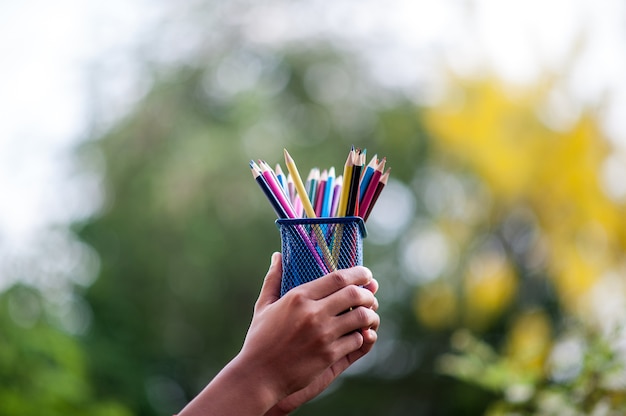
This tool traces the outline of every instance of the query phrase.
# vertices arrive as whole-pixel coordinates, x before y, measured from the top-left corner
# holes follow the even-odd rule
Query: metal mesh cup
[[[282,262],[283,270],[281,289],[281,297],[291,289],[299,285],[316,279],[334,270],[348,268],[363,264],[363,239],[368,235],[363,221],[361,217],[323,217],[325,218],[278,219],[276,223],[280,231],[283,258]]]

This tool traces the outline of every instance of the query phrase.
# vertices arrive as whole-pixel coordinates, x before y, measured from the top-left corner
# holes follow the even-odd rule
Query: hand
[[[378,322],[375,327],[360,329],[364,339],[363,345],[357,350],[341,358],[334,363],[315,379],[307,386],[302,389],[291,394],[283,399],[267,412],[265,416],[280,416],[287,415],[322,392],[344,371],[351,365],[370,351],[377,339],[377,334]],[[363,286],[375,294],[378,289],[378,284],[376,280],[372,279],[370,284]],[[375,312],[378,307],[377,302],[372,308]]]
[[[282,373],[278,380],[285,380],[287,396],[280,400],[266,415],[285,415],[316,396],[328,387],[333,380],[353,363],[370,351],[376,341],[379,319],[376,313],[378,303],[374,295],[379,287],[367,268],[359,267],[335,272],[314,281],[292,289],[277,303],[281,277],[280,254],[276,253],[274,257],[255,308],[255,314],[243,351],[249,343],[259,342],[255,337],[257,331],[271,331],[265,335],[283,331],[283,337],[278,333],[271,337],[280,340],[280,344],[275,344],[269,349],[277,355],[268,361],[276,373]],[[273,316],[274,312],[286,319],[286,326],[279,325]],[[270,328],[257,328],[256,322],[272,323]],[[303,354],[308,358],[302,361]],[[351,308],[349,312],[341,313]]]
[[[378,287],[369,270],[361,266],[333,272],[314,281],[298,286],[279,299],[282,264],[280,253],[274,253],[271,264],[256,304],[252,321],[241,351],[211,382],[208,386],[181,411],[180,416],[203,415],[285,415],[320,393],[342,372],[358,359],[370,351],[376,339],[376,332],[380,322],[377,313],[378,303],[374,295]]]

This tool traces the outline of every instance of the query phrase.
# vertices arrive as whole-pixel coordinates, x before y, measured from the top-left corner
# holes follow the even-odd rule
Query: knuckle
[[[354,306],[365,306],[369,308],[373,307],[376,303],[376,299],[373,294],[366,289],[361,287],[352,285],[347,288],[349,298],[351,299]]]
[[[324,342],[326,338],[326,330],[323,319],[318,311],[312,308],[306,308],[301,311],[297,319],[299,330],[300,330],[309,334],[309,337],[314,338],[320,340]]]
[[[347,291],[347,296],[352,300],[356,302],[358,302],[363,298],[362,294],[360,290],[357,286],[352,285],[345,288],[346,293]]]
[[[336,359],[336,353],[334,349],[327,343],[324,343],[319,350],[320,357],[327,363],[331,363],[335,361]]]
[[[368,312],[369,310],[363,307],[359,307],[355,309],[355,313],[359,324],[368,324],[370,320],[370,317]]]
[[[348,285],[348,279],[344,272],[342,271],[336,271],[332,273],[332,274],[335,285],[339,288],[342,288]]]
[[[369,282],[373,279],[373,275],[370,269],[364,266],[355,266],[354,269],[355,273],[362,279],[367,280],[365,281]]]
[[[301,306],[305,304],[308,300],[306,296],[302,291],[297,288],[293,289],[288,293],[289,301],[292,306],[300,308]]]
[[[376,312],[372,312],[373,317],[373,321],[370,323],[370,327],[375,328],[373,329],[377,330],[380,324],[380,317]]]
[[[362,335],[359,331],[355,331],[350,335],[353,343],[352,350],[355,350],[359,348],[363,345],[364,339]]]

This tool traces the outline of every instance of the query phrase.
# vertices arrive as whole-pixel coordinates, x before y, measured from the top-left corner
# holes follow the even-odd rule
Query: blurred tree
[[[41,415],[60,416],[67,415],[128,416],[132,414],[129,410],[118,402],[104,398],[94,392],[86,365],[86,354],[78,340],[48,322],[50,318],[43,298],[37,290],[20,284],[14,286],[0,295],[0,366],[0,415]]]
[[[249,50],[236,44],[201,69],[184,68],[159,80],[135,111],[100,139],[85,147],[84,152],[101,152],[106,162],[107,208],[97,219],[76,226],[80,236],[100,253],[102,266],[99,278],[85,295],[93,310],[93,323],[85,339],[98,390],[121,398],[138,414],[163,414],[177,411],[238,351],[251,316],[252,308],[272,252],[281,248],[271,209],[246,168],[249,158],[263,158],[272,165],[281,161],[282,148],[287,146],[302,171],[316,166],[341,168],[351,143],[389,157],[396,178],[408,180],[427,157],[426,139],[414,106],[369,82],[348,57],[318,46],[296,51]],[[404,379],[386,379],[356,374],[346,380],[341,395],[328,395],[300,412],[313,415],[323,411],[342,415],[347,403],[364,415],[386,413],[386,408],[397,408],[396,415],[416,405],[425,409],[462,407],[463,400],[444,405],[437,398],[441,385],[452,383],[432,374],[432,359],[425,359],[421,375],[412,383],[408,377],[417,368],[414,363],[398,369]],[[399,343],[413,357],[420,342],[409,305],[399,305],[396,313],[405,316],[396,323],[415,345]],[[372,246],[367,256],[372,265],[390,253]],[[378,365],[385,370],[397,347],[390,341],[388,354]],[[423,355],[434,357],[446,339],[437,337],[436,346]],[[343,83],[330,90],[327,83],[335,77]],[[406,390],[404,399],[394,394],[399,386]],[[377,396],[375,405],[362,399]],[[400,275],[401,270],[392,270],[391,277]]]
[[[611,150],[592,112],[587,110],[570,126],[559,131],[548,127],[536,114],[546,100],[551,86],[542,84],[514,94],[496,81],[480,82],[463,84],[459,81],[454,101],[461,97],[462,104],[448,100],[429,114],[429,126],[442,149],[460,163],[473,169],[488,187],[493,197],[492,218],[498,220],[510,215],[512,207],[525,207],[534,218],[534,237],[528,246],[529,251],[522,265],[526,269],[533,268],[531,252],[544,257],[546,271],[554,280],[561,304],[571,313],[582,316],[589,315],[589,311],[581,303],[601,276],[614,269],[623,260],[626,243],[624,221],[624,207],[609,197],[603,187],[601,175],[603,164]],[[510,242],[513,251],[524,242],[514,236]]]
[[[132,113],[82,151],[101,154],[106,163],[107,203],[101,215],[75,227],[82,239],[96,249],[101,259],[100,277],[84,294],[93,311],[93,323],[84,338],[97,394],[118,397],[138,415],[173,413],[202,388],[239,349],[271,252],[280,249],[272,210],[247,171],[247,160],[261,158],[272,165],[281,161],[282,147],[287,147],[303,172],[314,167],[342,166],[351,143],[387,157],[394,175],[368,224],[370,235],[366,241],[366,263],[381,280],[381,335],[375,351],[336,383],[341,394],[331,391],[299,410],[299,415],[356,413],[361,415],[452,414],[481,414],[493,400],[513,391],[514,404],[534,396],[516,388],[545,385],[554,338],[569,317],[590,321],[592,287],[623,261],[624,237],[623,208],[605,196],[596,176],[609,149],[588,114],[561,132],[547,127],[535,114],[544,97],[534,89],[512,98],[495,79],[470,84],[453,78],[454,93],[438,107],[424,109],[369,80],[351,56],[314,43],[288,48],[262,48],[234,40],[211,52],[201,64],[157,73],[153,87]],[[445,357],[440,369],[437,358],[448,351],[452,333],[455,347],[465,354]],[[468,328],[482,339],[472,343],[470,335],[458,336],[458,328]],[[460,383],[449,374],[474,383]]]
[[[457,80],[449,99],[428,113],[426,120],[441,151],[475,173],[489,190],[491,197],[487,227],[505,249],[498,269],[517,275],[507,284],[491,282],[483,260],[478,278],[488,285],[466,286],[464,316],[469,316],[468,327],[478,331],[484,328],[471,322],[494,301],[512,305],[505,341],[500,345],[501,353],[461,332],[453,343],[462,354],[443,358],[443,371],[502,394],[502,400],[492,407],[489,414],[621,414],[626,408],[623,392],[626,382],[615,374],[623,373],[626,363],[620,350],[625,315],[620,308],[606,309],[605,303],[616,306],[624,302],[625,291],[615,278],[623,268],[626,224],[625,206],[607,195],[602,176],[603,165],[612,151],[592,110],[587,110],[569,124],[558,129],[550,128],[538,115],[545,106],[554,85],[540,83],[537,87],[515,92],[495,80],[468,82]],[[558,376],[553,360],[561,360],[563,340],[573,337],[579,341],[580,352],[574,356],[582,365],[569,368],[567,376]],[[537,282],[553,285],[556,304],[538,290]],[[523,286],[514,304],[509,288],[519,280]],[[502,316],[500,307],[491,311],[491,319]],[[477,233],[469,232],[470,242]],[[470,262],[468,271],[477,270]]]

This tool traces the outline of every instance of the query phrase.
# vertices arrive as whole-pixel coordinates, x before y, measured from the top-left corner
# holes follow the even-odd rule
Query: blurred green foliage
[[[121,399],[139,415],[173,413],[202,388],[240,348],[271,252],[281,248],[272,210],[250,175],[247,160],[261,158],[272,165],[282,161],[282,147],[287,147],[302,170],[317,166],[336,166],[341,170],[351,143],[388,157],[396,178],[408,181],[428,156],[428,142],[413,104],[395,96],[388,106],[378,107],[374,94],[390,94],[361,79],[348,60],[321,47],[304,50],[279,52],[235,50],[214,63],[198,69],[185,68],[160,80],[133,113],[103,137],[83,149],[86,153],[101,152],[106,162],[108,207],[97,219],[75,226],[81,238],[98,251],[102,263],[100,275],[84,296],[93,309],[93,322],[84,340],[97,390]],[[341,393],[330,393],[301,410],[298,414],[344,414],[346,406],[363,415],[404,414],[410,409],[436,410],[442,414],[467,406],[479,409],[484,406],[472,390],[433,373],[432,360],[447,338],[424,336],[412,316],[410,302],[393,305],[399,340],[390,339],[385,355],[378,364],[384,370],[400,346],[414,363],[395,362],[401,377],[380,378],[366,372],[343,379]],[[352,75],[341,103],[326,106],[315,100],[327,79],[310,75],[322,69],[325,74],[344,73]],[[257,65],[256,83],[245,89],[234,80],[224,81],[224,65],[235,65],[234,61]],[[378,258],[393,256],[393,248],[367,246],[367,263],[373,266]],[[444,399],[452,389],[468,396],[451,402]],[[398,278],[399,270],[393,270],[391,276],[381,276],[383,294],[386,279]]]
[[[325,44],[303,42],[276,48],[233,40],[197,59],[197,63],[154,70],[153,86],[132,112],[105,132],[97,134],[80,148],[77,156],[104,178],[105,204],[93,218],[72,225],[72,232],[97,252],[100,262],[97,279],[86,287],[76,286],[74,295],[88,304],[90,324],[84,332],[70,333],[56,321],[42,294],[30,287],[18,285],[0,296],[0,414],[162,415],[176,413],[237,353],[242,343],[271,253],[281,247],[272,209],[249,173],[248,160],[264,159],[271,165],[282,161],[282,149],[286,146],[303,173],[314,167],[342,167],[351,144],[388,158],[393,178],[376,208],[389,215],[371,219],[364,259],[379,281],[381,328],[376,348],[335,383],[327,392],[295,413],[299,415],[396,415],[551,414],[552,409],[570,407],[573,414],[623,408],[622,380],[611,376],[622,369],[622,358],[604,332],[590,330],[583,298],[625,245],[619,206],[602,197],[595,180],[606,147],[588,117],[566,132],[553,132],[536,119],[537,96],[511,101],[493,79],[467,85],[453,78],[454,100],[426,109],[371,80],[353,56]],[[562,333],[571,319],[581,326],[574,329],[582,365],[554,370],[554,358],[563,351]],[[603,246],[610,255],[583,248]],[[554,155],[552,164],[541,162],[544,154]]]
[[[614,347],[622,335],[618,331],[608,336],[588,331],[584,328],[568,328],[568,339],[563,340],[555,349],[548,366],[552,376],[547,379],[527,368],[520,368],[512,360],[501,356],[488,344],[476,338],[467,331],[461,330],[453,335],[452,340],[456,353],[443,355],[439,362],[441,371],[482,387],[497,394],[500,399],[493,402],[485,414],[492,416],[517,415],[560,415],[565,414],[575,416],[594,414],[618,415],[626,412],[625,370],[620,351]]]
[[[100,399],[99,393],[95,391],[88,368],[86,351],[78,340],[47,321],[45,310],[45,300],[38,291],[28,286],[17,285],[0,295],[0,369],[0,415],[42,415],[59,416],[71,414],[87,414],[99,416],[128,416],[132,414],[129,409],[114,399]]]

